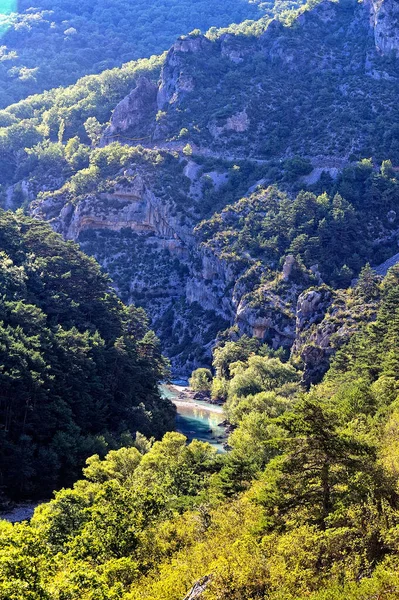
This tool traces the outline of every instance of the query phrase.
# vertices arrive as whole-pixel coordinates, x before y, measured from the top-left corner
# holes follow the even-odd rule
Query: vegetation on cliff
[[[300,280],[306,270],[315,265],[322,279],[334,287],[347,287],[367,261],[377,265],[396,250],[396,210],[399,204],[398,180],[392,170],[387,173],[383,166],[378,173],[370,160],[365,160],[345,169],[335,182],[318,183],[317,187],[328,191],[318,195],[310,191],[301,191],[295,198],[273,186],[256,192],[225,208],[197,226],[195,231],[204,247],[232,266],[238,275],[250,277],[248,270],[252,271],[251,287],[253,292],[255,272],[265,281],[274,279],[282,268],[286,255],[293,255],[298,263],[290,275],[291,281]],[[376,243],[378,236],[382,241]]]
[[[222,3],[183,1],[172,27],[164,27],[159,43],[193,19],[216,25],[203,35],[197,30],[179,38],[168,52],[83,78],[73,85],[27,98],[0,111],[1,204],[22,210],[0,213],[0,486],[9,496],[42,498],[57,489],[54,499],[38,507],[31,522],[12,525],[0,520],[0,600],[396,600],[399,596],[399,357],[399,266],[382,279],[371,267],[397,253],[399,207],[398,180],[398,41],[393,34],[397,14],[391,1],[234,1],[228,13]],[[0,82],[11,77],[14,84],[0,91],[0,104],[21,96],[25,85],[35,89],[120,63],[138,52],[150,55],[155,42],[148,33],[158,26],[144,2],[106,5],[85,1],[78,7],[58,1],[51,16],[45,5],[8,17],[5,38],[21,45],[19,58],[8,47],[0,48]],[[167,373],[167,364],[142,308],[124,306],[111,285],[124,300],[148,307],[166,350],[183,368],[197,367],[190,380],[194,389],[222,404],[229,424],[228,453],[218,454],[212,446],[172,432],[175,410],[158,392],[158,383]],[[94,260],[52,231],[40,218],[98,258],[114,279],[113,285]],[[259,10],[266,17],[217,30],[215,26]],[[28,57],[18,35],[29,27],[26,44],[38,47]],[[42,55],[39,41],[48,28],[49,58]],[[167,0],[156,5],[160,18],[175,4]],[[53,70],[53,45],[60,49]]]
[[[253,323],[270,318],[273,326],[265,340],[274,345],[292,346],[296,301],[306,287],[320,284],[316,264],[322,281],[334,287],[346,287],[366,263],[377,264],[396,252],[397,194],[396,162],[397,83],[395,54],[379,53],[370,22],[369,3],[351,1],[333,2],[309,2],[297,12],[283,12],[295,3],[275,3],[281,18],[271,21],[267,18],[201,34],[198,30],[180,38],[168,53],[83,78],[74,85],[31,97],[0,111],[1,202],[7,207],[23,206],[37,216],[50,220],[55,229],[78,241],[108,269],[123,300],[136,302],[150,312],[151,321],[178,369],[209,363],[211,344],[220,330],[237,323],[241,333],[264,335],[264,330]],[[138,174],[157,203],[156,225],[148,198],[115,199],[114,188],[129,186]],[[147,205],[149,229],[137,231],[134,210],[138,199]],[[280,275],[287,255],[297,260],[290,282],[283,282]],[[280,208],[273,207],[272,191],[251,194],[259,183],[265,188],[277,184],[276,197],[282,199]],[[140,101],[140,90],[149,90],[151,102]],[[205,218],[195,239],[191,231]],[[101,221],[96,231],[92,223],[99,216]],[[284,306],[276,306],[275,297],[282,298]],[[205,265],[210,253],[213,266]],[[244,309],[240,321],[236,308]],[[348,166],[341,177],[337,171]]]
[[[64,0],[51,1],[41,0],[32,7],[28,0],[21,0],[17,3],[10,2],[0,9],[0,33],[1,37],[0,58],[0,107],[4,107],[30,95],[60,86],[69,85],[82,76],[119,66],[129,61],[161,53],[172,44],[177,36],[197,28],[205,31],[212,26],[220,27],[250,19],[259,18],[263,12],[256,5],[245,0],[234,0],[226,6],[215,1],[171,0],[150,3],[143,0],[137,0],[132,4],[120,1],[86,0],[78,4]]]

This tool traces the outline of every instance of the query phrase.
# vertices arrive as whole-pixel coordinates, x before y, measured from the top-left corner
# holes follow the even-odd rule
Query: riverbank
[[[223,414],[223,407],[217,404],[212,403],[211,401],[204,396],[203,398],[198,398],[198,393],[194,392],[188,385],[183,385],[172,382],[164,385],[163,387],[169,390],[171,399],[175,405],[183,407],[185,406],[190,407],[194,405],[204,410],[218,414]]]
[[[212,404],[205,400],[197,400],[193,397],[197,394],[187,385],[180,385],[176,383],[169,383],[161,386],[162,393],[170,399],[176,407],[177,411],[176,425],[178,430],[191,440],[196,439],[210,443],[220,452],[224,452],[228,431],[223,412],[223,406]],[[35,509],[41,502],[26,502],[9,507],[0,514],[0,519],[15,523],[31,519]]]
[[[177,431],[184,434],[190,440],[197,439],[201,441],[207,442],[216,447],[219,452],[224,452],[228,436],[224,416],[223,407],[219,405],[211,403],[205,399],[196,399],[197,393],[190,389],[188,385],[182,385],[175,382],[161,385],[161,391],[166,397],[170,399],[177,409],[176,426]]]
[[[198,402],[191,400],[187,400],[173,399],[172,401],[175,406],[180,407],[184,407],[191,408],[196,407],[207,412],[217,414],[223,415],[223,407],[215,405],[211,405],[204,403]]]

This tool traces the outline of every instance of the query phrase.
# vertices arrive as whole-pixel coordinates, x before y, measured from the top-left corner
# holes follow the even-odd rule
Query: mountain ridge
[[[371,188],[378,180],[379,194],[388,194],[384,186],[396,193],[396,183],[379,181],[377,165],[386,159],[397,160],[393,122],[396,114],[394,99],[399,86],[396,74],[397,60],[387,44],[381,49],[378,41],[389,37],[392,8],[389,0],[385,3],[324,0],[297,10],[296,17],[284,22],[277,19],[206,36],[196,32],[178,39],[165,56],[129,67],[122,89],[132,80],[132,89],[116,106],[107,129],[99,122],[91,124],[94,148],[88,149],[78,141],[70,148],[87,166],[57,183],[51,176],[51,169],[40,170],[39,186],[29,191],[41,158],[23,183],[14,184],[30,204],[31,214],[49,221],[64,236],[76,240],[110,272],[124,300],[141,304],[148,310],[176,370],[190,371],[195,366],[208,364],[218,331],[238,324],[240,331],[261,336],[271,327],[277,336],[273,344],[289,347],[295,338],[295,303],[306,285],[294,292],[287,284],[287,305],[284,309],[271,287],[263,300],[245,300],[249,285],[236,285],[233,265],[205,249],[192,229],[239,199],[275,182],[293,198],[302,187],[333,195],[338,192],[361,211],[361,201],[351,190],[351,178],[369,178],[364,193],[372,194]],[[352,243],[357,258],[342,256],[333,285],[348,285],[367,261],[377,265],[395,253],[396,217],[395,202],[386,198],[384,215],[374,201],[366,229],[358,228],[353,235],[364,237],[368,250],[361,250],[362,243]],[[53,111],[50,141],[44,139],[42,153],[58,152],[54,165],[59,174],[67,173],[72,161],[54,140],[58,126],[66,138],[83,129],[78,117],[72,127]],[[259,273],[272,269],[277,282],[285,261],[281,256],[262,266]],[[306,263],[304,272],[318,284],[327,279],[325,273],[319,281],[312,272],[318,260]],[[356,168],[356,160],[373,155],[373,165]],[[372,250],[370,231],[381,242]],[[266,311],[274,315],[271,321],[260,315]],[[287,246],[285,252],[296,256],[297,251]],[[56,166],[60,160],[69,162],[64,168]],[[378,115],[371,125],[369,117],[373,112]],[[367,139],[373,140],[374,148],[368,147]],[[385,216],[391,210],[392,222]],[[106,98],[108,112],[112,103]],[[44,111],[42,119],[51,120]]]

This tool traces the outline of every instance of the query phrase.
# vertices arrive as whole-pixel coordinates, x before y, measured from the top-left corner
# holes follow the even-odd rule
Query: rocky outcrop
[[[283,270],[282,275],[283,281],[289,281],[290,278],[292,274],[292,272],[296,264],[296,260],[294,256],[292,255],[288,255],[285,260],[283,267]]]
[[[213,137],[218,137],[227,132],[244,133],[249,129],[250,121],[246,109],[241,110],[243,111],[238,112],[227,118],[224,124],[219,127],[214,121],[209,125],[209,129]]]
[[[234,273],[230,265],[217,257],[212,253],[202,248],[197,248],[195,252],[200,268],[194,269],[187,280],[186,287],[186,298],[189,305],[197,303],[205,309],[213,311],[231,323],[234,321],[235,315],[234,303],[231,295],[226,293],[226,289],[231,286],[234,279]]]
[[[252,51],[251,46],[244,46],[237,41],[237,37],[231,34],[223,34],[220,39],[221,43],[221,52],[222,56],[229,58],[232,62],[238,64],[243,62],[244,58],[249,55]]]
[[[334,351],[331,345],[331,338],[341,324],[326,323],[325,320],[327,312],[333,301],[333,295],[330,289],[325,286],[315,289],[307,290],[300,295],[297,302],[295,340],[291,351],[293,358],[300,358],[304,374],[303,381],[307,386],[320,380],[328,368],[330,358]]]
[[[236,314],[235,321],[241,332],[267,343],[275,349],[280,347],[291,348],[295,339],[295,308],[298,297],[308,282],[308,277],[305,275],[299,284],[289,280],[297,263],[293,257],[289,255],[283,266],[283,273],[274,280],[262,285],[263,272],[261,266],[251,268],[252,276],[239,279],[234,288],[233,300],[236,307]]]
[[[144,77],[140,77],[135,88],[116,107],[112,116],[110,125],[104,133],[103,142],[109,138],[128,132],[132,129],[139,131],[142,126],[148,124],[149,116],[155,118],[157,105],[157,98],[158,88],[157,84]]]
[[[374,29],[375,44],[378,51],[385,55],[393,52],[398,54],[399,50],[399,3],[395,0],[369,0],[371,19],[371,23]]]
[[[189,592],[185,597],[184,600],[200,600],[211,582],[211,577],[205,576],[198,581],[194,585]]]
[[[399,263],[399,253],[391,257],[383,263],[373,268],[373,269],[377,274],[382,276],[386,276],[390,268],[391,268],[395,266]]]
[[[318,289],[312,289],[302,293],[298,299],[296,311],[296,328],[297,334],[314,323],[320,320],[320,316],[324,316],[327,308],[331,303],[332,299],[332,294],[328,288],[322,288]]]
[[[295,318],[290,308],[290,303],[279,294],[274,293],[270,290],[265,289],[261,291],[262,297],[257,303],[252,300],[251,295],[243,297],[237,309],[236,316],[236,321],[241,332],[267,343],[276,349],[280,347],[291,348],[295,338]]]
[[[304,291],[298,298],[296,310],[296,321],[295,340],[291,350],[291,357],[303,370],[303,382],[307,387],[320,381],[328,369],[332,358],[338,349],[347,342],[354,333],[359,330],[362,324],[374,319],[376,314],[377,300],[366,301],[357,295],[356,290],[333,290],[323,284],[322,286]]]
[[[250,295],[244,296],[237,309],[236,321],[241,332],[256,337],[276,349],[282,347],[290,350],[292,359],[303,371],[303,382],[306,387],[321,380],[327,371],[332,357],[338,348],[345,343],[358,328],[361,322],[372,318],[374,307],[363,302],[350,309],[347,305],[347,298],[344,292],[335,292],[324,285],[306,290],[293,283],[285,282],[284,286],[280,285],[277,293],[267,287],[257,292],[258,301],[254,302]]]
[[[163,126],[162,120],[157,117],[157,113],[165,111],[169,105],[178,105],[186,94],[195,90],[195,86],[193,74],[187,66],[185,58],[189,54],[205,52],[213,45],[204,35],[180,37],[171,48],[168,53],[161,72],[160,82],[156,83],[145,77],[140,77],[137,82],[136,87],[118,104],[113,113],[110,125],[105,131],[100,142],[101,147],[115,140],[119,140],[123,142],[138,142],[148,143],[152,140],[159,140],[165,138],[167,130]],[[130,136],[126,139],[126,132]]]
[[[157,105],[159,110],[164,110],[167,105],[177,103],[186,93],[194,91],[194,80],[192,76],[188,71],[184,59],[184,55],[202,52],[206,52],[211,45],[211,41],[201,35],[179,38],[169,51],[163,68],[161,74],[161,80],[157,96]]]
[[[113,192],[86,195],[81,201],[76,204],[68,198],[66,194],[49,195],[32,209],[32,215],[50,221],[54,230],[60,233],[67,239],[78,241],[81,233],[90,229],[99,230],[121,231],[123,229],[129,229],[138,233],[155,234],[163,247],[167,247],[180,254],[185,253],[185,244],[178,232],[178,227],[170,215],[170,207],[156,196],[146,184],[140,175],[135,175],[128,184],[115,185]]]

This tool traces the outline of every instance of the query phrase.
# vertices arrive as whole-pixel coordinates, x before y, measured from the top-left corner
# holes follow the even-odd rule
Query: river
[[[175,405],[177,409],[176,430],[186,436],[190,441],[194,439],[210,443],[220,452],[225,452],[223,445],[227,438],[225,428],[219,424],[225,419],[222,407],[203,401],[195,401],[189,398],[181,399],[180,396],[185,391],[186,385],[162,385],[161,390],[162,394],[169,398]],[[6,520],[10,522],[19,522],[31,518],[34,510],[39,503],[26,503],[18,505],[8,511],[0,514],[0,519]]]
[[[187,398],[181,399],[182,391],[184,395],[186,387],[174,384],[175,385],[161,385],[161,392],[174,403],[177,409],[176,430],[186,436],[190,441],[194,439],[210,443],[220,452],[224,452],[223,444],[227,439],[225,428],[219,424],[225,420],[222,407],[206,402]]]

